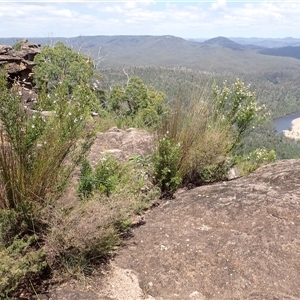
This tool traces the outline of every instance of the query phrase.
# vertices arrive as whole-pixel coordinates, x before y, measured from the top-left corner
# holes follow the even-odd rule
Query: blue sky
[[[224,0],[206,1],[157,1],[153,0],[135,1],[80,1],[76,2],[44,1],[37,1],[33,2],[23,1],[0,0],[0,37],[71,37],[83,35],[173,35],[185,38],[212,38],[217,36],[236,37],[265,37],[278,38],[291,37],[300,38],[300,1],[228,1]]]

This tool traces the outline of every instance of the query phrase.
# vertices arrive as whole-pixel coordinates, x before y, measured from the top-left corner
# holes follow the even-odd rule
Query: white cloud
[[[217,2],[212,3],[212,6],[211,6],[213,10],[220,10],[220,9],[222,10],[226,8],[226,0],[217,0]]]
[[[126,0],[126,2],[114,1],[106,2],[100,1],[66,3],[62,2],[18,2],[0,2],[0,36],[42,36],[51,31],[56,36],[101,35],[130,34],[145,34],[160,35],[167,34],[185,37],[212,37],[220,35],[231,36],[290,36],[299,37],[300,19],[300,2],[276,2],[272,1],[246,2],[235,2],[223,0],[218,0],[211,2],[200,1],[196,2],[167,2],[147,0],[141,1]]]

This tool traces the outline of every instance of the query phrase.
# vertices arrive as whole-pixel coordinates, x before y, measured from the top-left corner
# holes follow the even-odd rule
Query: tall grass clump
[[[88,139],[83,140],[83,135],[86,139],[85,131],[87,123],[87,110],[78,99],[70,97],[64,84],[59,85],[54,94],[41,93],[39,106],[42,111],[43,102],[50,99],[55,103],[54,110],[47,113],[25,109],[22,104],[16,86],[11,90],[6,89],[5,76],[0,77],[0,103],[1,107],[0,116],[1,123],[0,136],[1,141],[0,148],[0,177],[1,181],[0,204],[0,209],[13,209],[23,213],[24,218],[31,223],[34,216],[33,212],[48,199],[47,196],[57,194],[58,189],[62,187],[84,153],[88,148]]]
[[[77,93],[70,95],[68,87],[62,82],[50,93],[42,90],[39,94],[39,103],[34,110],[26,108],[23,104],[20,97],[21,91],[17,85],[13,85],[11,89],[7,89],[6,76],[1,73],[0,80],[0,215],[0,250],[1,254],[0,263],[0,296],[7,295],[26,279],[34,278],[34,274],[39,274],[45,270],[47,264],[45,259],[46,255],[42,249],[43,239],[51,218],[51,212],[56,200],[61,194],[70,176],[89,148],[93,135],[88,119],[89,108],[82,100],[85,88],[79,84],[76,88]],[[53,110],[46,112],[42,110],[45,102],[52,102]],[[25,264],[23,257],[27,257]]]
[[[263,113],[264,107],[259,106],[254,92],[250,91],[250,86],[246,86],[241,80],[237,79],[232,85],[228,86],[226,80],[221,88],[213,83],[211,92],[205,87],[198,97],[194,96],[190,103],[184,103],[179,98],[168,117],[164,118],[163,125],[158,132],[157,148],[154,154],[154,180],[160,187],[163,193],[173,193],[180,184],[188,184],[197,185],[226,179],[229,168],[234,164],[233,155],[242,146],[243,138],[253,127],[263,120]]]

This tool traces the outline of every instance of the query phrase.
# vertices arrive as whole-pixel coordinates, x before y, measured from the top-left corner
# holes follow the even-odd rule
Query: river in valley
[[[292,121],[297,118],[300,118],[300,111],[280,117],[273,120],[273,124],[278,133],[281,133],[285,130],[287,130],[291,128],[292,126]]]

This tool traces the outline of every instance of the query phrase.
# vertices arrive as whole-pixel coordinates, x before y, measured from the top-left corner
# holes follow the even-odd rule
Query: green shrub
[[[49,91],[55,89],[60,82],[65,82],[67,85],[70,93],[79,84],[85,84],[89,83],[93,74],[93,61],[90,59],[75,51],[61,42],[57,42],[53,47],[47,45],[42,48],[40,54],[36,55],[34,60],[36,64],[34,69],[35,75],[35,81],[38,88],[42,89],[46,86]]]
[[[13,292],[22,282],[26,282],[27,288],[30,280],[35,276],[39,276],[46,265],[45,254],[41,249],[42,242],[36,243],[39,238],[44,237],[54,210],[47,209],[59,198],[67,183],[69,178],[89,148],[93,137],[92,128],[89,124],[89,110],[88,105],[82,105],[77,97],[70,95],[68,87],[65,83],[59,84],[50,95],[45,92],[39,93],[39,110],[30,110],[23,106],[19,93],[18,86],[14,85],[9,91],[6,87],[6,77],[1,73],[0,78],[0,217],[0,249],[1,253],[0,264],[0,296]],[[53,101],[53,110],[46,113],[42,111],[46,101]]]
[[[120,180],[122,175],[121,168],[121,163],[116,160],[118,159],[108,156],[104,156],[106,157],[101,158],[98,163],[95,170],[95,181],[96,189],[101,192],[106,194],[108,196],[114,191],[119,183]]]
[[[81,199],[88,199],[92,196],[98,193],[108,196],[114,193],[117,194],[121,193],[134,194],[138,194],[142,188],[146,185],[145,171],[139,167],[137,160],[132,158],[128,161],[122,162],[111,156],[103,156],[98,162],[93,171],[93,169],[88,161],[84,161],[82,165],[80,179],[77,190],[78,194]]]
[[[166,97],[164,93],[158,92],[152,87],[147,88],[143,81],[138,77],[129,77],[126,86],[122,86],[118,85],[113,87],[109,95],[108,100],[107,110],[115,114],[118,126],[141,127],[155,128],[161,125],[161,118],[163,115],[168,113],[168,109],[164,102]]]
[[[108,196],[115,190],[117,185],[118,185],[121,174],[120,173],[120,166],[118,162],[114,157],[106,156],[101,158],[97,164],[94,171],[88,161],[84,161],[82,165],[79,185],[78,186],[78,194],[81,199],[86,199],[92,196],[96,191],[102,193],[106,194]]]
[[[234,162],[234,152],[242,145],[244,136],[255,126],[264,119],[263,111],[265,107],[260,107],[257,102],[255,93],[250,91],[250,86],[245,86],[243,82],[237,79],[235,83],[228,88],[226,81],[220,89],[215,83],[212,87],[212,94],[205,89],[199,94],[199,97],[195,97],[187,104],[182,103],[180,99],[175,104],[171,112],[163,121],[162,128],[158,130],[158,137],[157,150],[154,156],[155,176],[155,180],[160,186],[163,193],[167,190],[173,193],[180,182],[177,178],[181,178],[183,184],[188,184],[199,185],[205,183],[226,179],[229,168],[233,166]],[[172,161],[171,168],[169,162]]]
[[[1,188],[0,197],[0,208],[7,208],[21,210],[25,213],[26,208],[23,204],[27,201],[36,203],[38,211],[38,203],[42,204],[46,200],[46,196],[57,193],[58,189],[68,178],[88,148],[91,138],[91,133],[86,134],[87,118],[86,108],[81,106],[76,100],[72,101],[66,90],[66,86],[62,84],[56,90],[56,99],[55,110],[50,115],[46,116],[39,112],[26,110],[20,105],[21,101],[15,89],[8,91],[5,86],[5,79],[2,75],[0,85],[0,103],[1,107],[0,118],[2,125],[0,129],[0,184]],[[40,101],[43,102],[45,95],[41,94]]]
[[[68,47],[61,42],[58,42],[52,47],[48,45],[44,46],[39,54],[35,56],[34,61],[36,65],[34,68],[34,78],[36,83],[36,87],[41,91],[46,91],[48,96],[53,94],[57,96],[56,88],[63,83],[65,87],[65,91],[70,97],[75,98],[84,106],[88,106],[89,111],[100,113],[104,113],[104,111],[101,107],[100,102],[104,96],[105,92],[99,89],[92,82],[102,77],[100,74],[95,72],[93,60]],[[43,104],[43,110],[53,110],[55,106],[53,100],[55,101],[55,99],[47,99]],[[40,107],[40,100],[35,107]]]
[[[246,158],[242,158],[240,162],[238,163],[242,166],[242,170],[243,174],[248,174],[254,171],[260,167],[264,165],[269,164],[276,161],[276,154],[274,150],[272,150],[268,151],[267,149],[263,148],[260,149],[257,149],[251,152]]]
[[[92,196],[94,190],[95,180],[92,168],[89,162],[90,161],[84,160],[82,163],[81,169],[80,180],[78,186],[77,192],[80,198],[82,199],[86,199]]]
[[[27,238],[15,238],[11,245],[9,247],[2,249],[0,247],[0,299],[11,299],[11,296],[18,287],[23,284],[27,289],[30,281],[36,281],[44,272],[47,266],[46,259],[46,254],[42,249],[36,250],[36,244],[38,240],[37,236],[34,235]],[[16,295],[18,299],[20,298]]]
[[[8,247],[12,242],[17,235],[22,235],[22,233],[27,231],[27,225],[22,222],[23,221],[22,219],[16,210],[10,209],[1,209],[0,212],[0,250],[2,246],[3,247]]]
[[[22,41],[17,41],[12,47],[14,50],[19,51],[22,49]]]
[[[168,131],[165,136],[158,141],[157,149],[154,153],[153,160],[154,158],[154,175],[155,183],[160,187],[162,194],[171,194],[177,189],[180,184],[182,180],[179,170],[180,157],[181,153],[181,146],[175,142],[172,138],[168,136]]]

